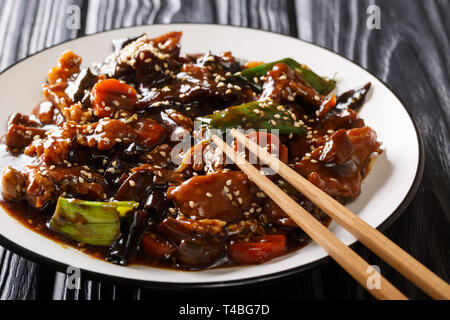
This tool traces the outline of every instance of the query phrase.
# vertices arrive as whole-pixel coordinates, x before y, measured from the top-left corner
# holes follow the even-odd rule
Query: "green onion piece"
[[[281,109],[275,104],[270,105],[264,102],[260,102],[256,101],[237,106],[231,107],[207,116],[196,118],[198,120],[207,124],[216,129],[224,130],[233,128],[254,129],[279,130],[280,134],[288,134],[292,133],[297,134],[303,134],[307,132],[298,122],[294,120],[291,114],[286,111],[286,107]]]
[[[120,217],[124,217],[127,213],[140,205],[134,201],[114,202],[106,202],[86,201],[77,199],[59,198],[58,200],[55,212],[50,222],[50,226],[55,230],[76,241],[92,245],[103,246],[110,246],[120,233]]]
[[[313,88],[321,95],[327,95],[335,89],[336,85],[336,80],[328,80],[318,75],[311,70],[307,67],[290,58],[286,58],[273,62],[259,65],[255,67],[243,70],[239,73],[235,74],[235,76],[251,84],[254,88],[258,90],[262,90],[262,86],[261,82],[255,83],[254,78],[258,78],[265,75],[269,71],[278,63],[284,63],[299,74],[303,81],[310,85]]]

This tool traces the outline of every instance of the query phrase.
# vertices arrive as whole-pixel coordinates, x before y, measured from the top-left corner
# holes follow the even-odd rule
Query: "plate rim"
[[[257,29],[252,27],[210,23],[182,22],[184,23],[154,24],[147,24],[116,28],[82,36],[74,39],[69,39],[45,48],[23,58],[17,61],[0,72],[0,77],[10,69],[24,61],[34,56],[58,46],[82,39],[113,32],[142,27],[178,25],[216,26],[224,28],[239,29],[244,29],[272,34],[303,42],[323,49],[344,59],[367,72],[381,83],[397,98],[408,115],[413,125],[416,134],[418,145],[418,162],[414,179],[408,191],[402,201],[397,207],[376,229],[383,232],[399,218],[413,199],[419,188],[423,175],[425,163],[425,159],[423,139],[417,125],[410,111],[405,107],[406,105],[394,90],[387,83],[359,64],[344,56],[326,47],[308,40],[301,39],[294,36],[288,35],[273,31]],[[169,290],[177,290],[217,288],[224,288],[248,285],[252,285],[277,280],[310,270],[319,266],[327,262],[331,258],[328,254],[327,256],[303,265],[278,272],[272,273],[265,275],[236,280],[198,283],[175,283],[133,279],[119,276],[108,275],[103,273],[81,269],[82,273],[88,275],[94,280],[127,284],[138,285],[142,287]],[[63,271],[67,270],[68,265],[62,262],[44,256],[20,245],[12,241],[0,234],[0,245],[6,249],[22,257],[30,260],[36,263],[41,263],[50,267],[57,271]],[[347,246],[353,248],[361,242],[357,240]]]

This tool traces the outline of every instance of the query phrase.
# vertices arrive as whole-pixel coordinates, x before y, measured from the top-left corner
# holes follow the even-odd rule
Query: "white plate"
[[[7,119],[12,112],[30,113],[33,107],[42,99],[41,86],[50,67],[54,65],[62,51],[70,49],[82,57],[84,65],[101,61],[111,53],[111,43],[113,39],[136,36],[145,33],[154,36],[177,30],[183,31],[182,50],[186,53],[198,53],[207,51],[220,52],[230,50],[237,57],[258,61],[272,61],[289,56],[307,65],[320,74],[331,76],[337,73],[338,92],[342,92],[369,82],[373,84],[373,91],[360,114],[367,124],[375,129],[385,151],[376,161],[369,175],[363,183],[361,196],[348,207],[373,227],[378,227],[401,211],[413,195],[420,180],[423,164],[420,137],[410,116],[397,97],[378,79],[354,63],[326,49],[292,38],[268,32],[236,27],[195,24],[174,24],[137,27],[117,30],[90,36],[67,42],[34,55],[11,67],[0,75],[1,133],[5,132]],[[315,242],[300,250],[257,266],[216,269],[197,272],[185,272],[141,266],[120,267],[91,257],[71,248],[65,247],[42,236],[25,227],[0,208],[0,234],[4,245],[29,256],[42,258],[60,266],[68,265],[97,274],[140,281],[151,285],[176,286],[217,286],[248,283],[285,275],[308,267],[328,255]],[[347,245],[354,243],[356,239],[334,222],[329,229]],[[1,170],[8,164],[0,159]]]

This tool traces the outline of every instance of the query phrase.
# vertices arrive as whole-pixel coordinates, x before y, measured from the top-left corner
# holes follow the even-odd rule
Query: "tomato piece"
[[[138,135],[140,144],[146,147],[150,147],[156,144],[162,140],[165,134],[165,128],[159,124],[155,121],[151,119],[147,118],[142,118],[144,119],[140,119],[134,123],[134,128],[137,135]]]
[[[286,251],[286,237],[280,233],[276,235],[270,235],[259,237],[255,237],[252,242],[237,241],[228,245],[228,254],[233,260],[241,264],[261,264],[285,253]]]
[[[288,148],[283,144],[282,144],[277,136],[263,131],[254,131],[247,135],[250,140],[256,143],[261,147],[266,149],[269,153],[276,154],[282,162],[287,163],[288,161]],[[234,142],[234,146],[235,150],[242,151],[246,149],[239,143]],[[252,158],[247,157],[248,160]]]
[[[121,109],[132,110],[138,101],[137,97],[137,93],[135,89],[127,84],[116,79],[107,79],[98,82],[92,89],[91,93],[93,97],[93,105],[95,113],[100,118],[113,116],[117,109]]]
[[[176,247],[167,241],[163,241],[153,237],[149,234],[144,234],[141,239],[141,246],[145,254],[152,257],[159,259],[167,259],[173,256],[176,252]]]

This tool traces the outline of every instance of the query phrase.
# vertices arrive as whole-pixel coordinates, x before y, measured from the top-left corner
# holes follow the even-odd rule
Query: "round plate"
[[[420,137],[410,116],[398,98],[378,79],[354,63],[328,50],[306,42],[273,33],[237,27],[196,24],[174,24],[136,27],[106,32],[66,42],[34,55],[8,69],[0,75],[0,86],[3,90],[0,101],[3,111],[0,115],[1,133],[5,132],[7,119],[12,112],[30,113],[33,107],[42,99],[41,86],[50,67],[55,65],[61,52],[69,48],[83,58],[83,65],[101,61],[112,52],[111,43],[113,39],[138,36],[144,32],[154,37],[175,30],[183,31],[182,48],[183,53],[219,52],[230,51],[237,57],[257,61],[273,61],[289,56],[309,66],[319,74],[326,76],[337,74],[338,93],[360,86],[368,82],[372,82],[373,90],[360,113],[366,124],[376,130],[385,152],[377,158],[368,177],[364,180],[361,196],[347,206],[373,227],[379,227],[394,219],[409,202],[416,190],[420,180],[423,166],[422,146]],[[24,255],[46,260],[57,265],[78,267],[87,272],[128,280],[135,280],[144,285],[156,285],[168,288],[225,286],[258,282],[294,273],[312,266],[327,257],[326,252],[314,243],[298,251],[275,259],[262,265],[241,267],[223,268],[193,272],[178,271],[140,266],[120,267],[89,256],[75,249],[63,246],[30,230],[0,208],[0,236],[3,244]],[[346,244],[350,245],[357,240],[333,221],[329,229]],[[0,168],[12,164],[0,158]]]

